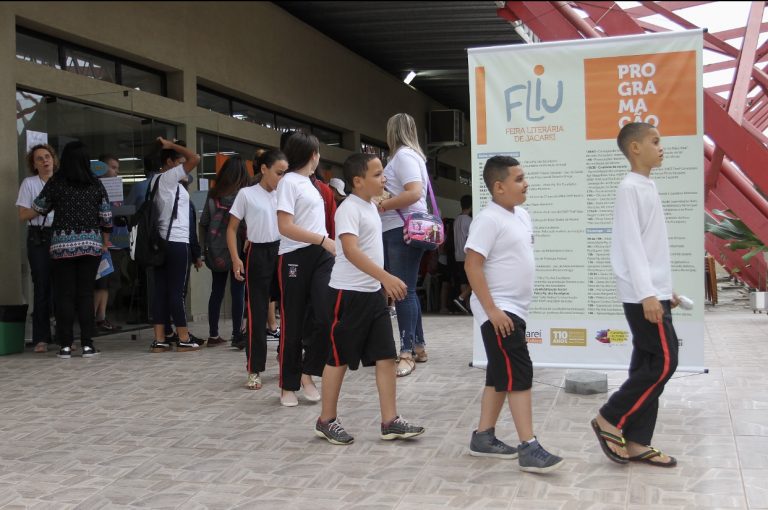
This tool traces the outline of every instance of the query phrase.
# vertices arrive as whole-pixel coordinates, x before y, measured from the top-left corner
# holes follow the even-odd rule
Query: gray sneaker
[[[410,438],[424,433],[425,429],[422,427],[411,425],[406,420],[399,416],[397,416],[390,424],[386,425],[382,423],[381,426],[381,439],[385,440],[404,439]]]
[[[341,425],[340,421],[336,418],[325,423],[318,418],[315,429],[315,435],[323,438],[336,445],[346,445],[350,444],[354,441],[353,437],[349,435]]]
[[[482,432],[473,431],[470,446],[470,455],[478,457],[489,457],[507,459],[514,459],[518,458],[518,453],[517,449],[506,444],[496,438],[494,427]]]
[[[535,437],[531,443],[525,442],[517,446],[519,455],[518,459],[520,470],[522,471],[538,473],[547,473],[555,470],[562,466],[564,462],[563,459],[546,451],[540,444]]]

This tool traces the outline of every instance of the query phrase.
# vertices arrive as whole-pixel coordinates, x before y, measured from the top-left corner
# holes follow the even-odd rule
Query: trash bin
[[[0,355],[19,353],[24,351],[26,317],[28,305],[0,305]]]

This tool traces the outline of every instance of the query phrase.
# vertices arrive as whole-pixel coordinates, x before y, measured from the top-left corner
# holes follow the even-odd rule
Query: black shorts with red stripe
[[[526,323],[515,314],[505,311],[514,323],[514,331],[508,336],[502,337],[496,333],[491,322],[487,320],[480,328],[488,362],[486,373],[486,386],[493,386],[497,392],[523,391],[532,388],[533,369],[526,340]]]
[[[364,292],[329,288],[328,305],[331,311],[331,334],[328,364],[334,366],[348,365],[349,369],[356,370],[361,362],[365,366],[374,366],[377,360],[396,359],[396,350],[389,308],[385,295],[381,292]]]

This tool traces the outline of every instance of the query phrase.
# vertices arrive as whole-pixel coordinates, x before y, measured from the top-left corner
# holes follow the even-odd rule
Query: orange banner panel
[[[476,82],[475,86],[476,96],[476,115],[477,137],[477,144],[482,145],[487,144],[487,127],[486,104],[486,90],[485,67],[475,67],[475,78]]]
[[[657,127],[662,136],[696,135],[697,130],[696,85],[696,53],[692,51],[588,59],[584,60],[586,124],[586,136],[588,140],[608,139],[616,137],[621,127],[627,123],[638,121],[651,123]]]

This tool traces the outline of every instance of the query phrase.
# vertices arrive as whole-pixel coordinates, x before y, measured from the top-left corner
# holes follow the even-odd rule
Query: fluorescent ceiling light
[[[416,77],[416,73],[414,71],[410,71],[407,76],[403,80],[405,84],[410,84],[412,80]]]

